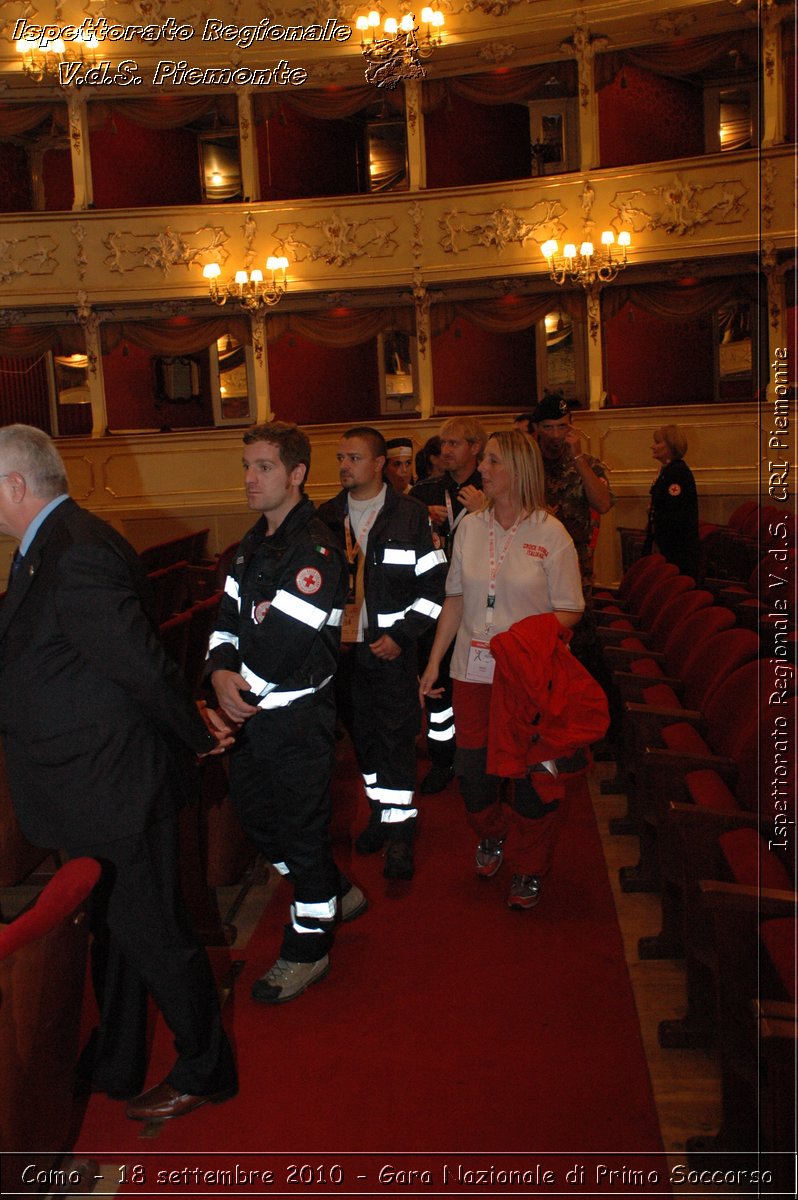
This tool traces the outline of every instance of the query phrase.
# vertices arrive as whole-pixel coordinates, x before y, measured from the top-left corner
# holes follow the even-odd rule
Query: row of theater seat
[[[659,1038],[662,1047],[718,1046],[724,1092],[722,1129],[706,1148],[753,1152],[763,1139],[783,1180],[787,1172],[785,1131],[795,1119],[793,1090],[780,1092],[776,1083],[796,1062],[795,938],[797,909],[791,827],[779,822],[776,791],[789,806],[794,798],[795,672],[789,669],[775,681],[772,648],[751,630],[737,626],[734,612],[655,554],[632,565],[616,594],[597,592],[599,635],[611,684],[619,778],[605,790],[619,790],[621,779],[629,796],[629,814],[610,825],[614,833],[637,833],[640,840],[640,863],[621,871],[622,891],[660,890],[663,931],[638,943],[640,958],[686,957],[687,1006],[685,1018],[660,1023]],[[768,1103],[757,1106],[760,1092]]]
[[[796,528],[794,515],[774,505],[761,506],[757,500],[748,500],[739,505],[729,517],[726,526],[699,521],[699,533],[701,556],[701,578],[723,581],[747,581],[767,550],[795,545]],[[627,572],[641,556],[645,539],[645,530],[631,527],[619,527],[623,571]]]

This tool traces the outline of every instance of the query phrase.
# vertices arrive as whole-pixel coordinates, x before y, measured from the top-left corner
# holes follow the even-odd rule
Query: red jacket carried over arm
[[[548,613],[527,617],[491,639],[491,649],[496,665],[492,689],[487,768],[489,773],[512,778],[522,777],[535,764],[570,756],[603,736],[609,724],[607,699],[599,684],[568,650],[561,635],[563,628],[555,615]]]

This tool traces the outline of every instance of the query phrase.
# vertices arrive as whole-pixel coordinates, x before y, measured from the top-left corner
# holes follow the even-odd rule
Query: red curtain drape
[[[118,114],[141,126],[156,129],[170,129],[184,127],[203,116],[214,113],[219,119],[220,125],[237,126],[237,104],[234,96],[201,95],[160,96],[149,98],[94,101],[89,103],[88,110],[89,127],[95,129],[113,121],[114,115]]]
[[[500,69],[493,72],[446,79],[425,80],[423,84],[423,112],[429,112],[443,104],[449,95],[458,95],[476,104],[497,105],[525,102],[532,99],[576,96],[578,84],[578,70],[575,61],[568,60],[523,68]]]
[[[751,29],[719,36],[713,35],[676,41],[672,43],[611,51],[596,55],[594,73],[596,89],[601,89],[611,83],[624,65],[633,66],[659,74],[680,78],[702,75],[711,70],[725,69],[730,74],[735,70],[754,67],[758,62],[757,30]]]
[[[122,342],[127,342],[157,354],[176,355],[199,352],[227,334],[244,344],[251,343],[251,324],[245,316],[238,316],[232,312],[216,318],[177,318],[172,320],[154,321],[109,322],[101,324],[101,342],[103,354],[108,354]]]
[[[68,126],[67,108],[65,103],[55,102],[17,103],[2,101],[0,105],[0,138],[6,138],[28,132],[48,121],[57,132],[64,132]]]
[[[404,109],[404,91],[401,86],[392,91],[387,90],[385,95],[377,94],[371,85],[357,87],[314,89],[304,88],[278,96],[260,93],[253,97],[253,115],[255,123],[261,123],[278,115],[281,107],[285,105],[307,117],[330,120],[347,118],[378,102],[394,113],[402,113]]]
[[[606,320],[614,316],[628,303],[663,318],[678,321],[710,314],[721,306],[734,300],[747,299],[753,302],[757,300],[759,287],[756,275],[719,279],[682,286],[675,284],[655,284],[615,286],[602,292],[602,315]]]

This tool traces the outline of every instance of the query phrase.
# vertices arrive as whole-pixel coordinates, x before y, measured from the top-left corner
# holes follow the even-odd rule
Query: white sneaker
[[[328,972],[330,967],[329,956],[325,955],[322,959],[312,962],[295,962],[279,958],[273,965],[269,972],[254,983],[251,992],[253,999],[260,1002],[277,1004],[286,1002],[301,994],[307,987],[323,978]]]

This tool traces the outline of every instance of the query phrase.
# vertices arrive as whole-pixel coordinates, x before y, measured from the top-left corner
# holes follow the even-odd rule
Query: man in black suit
[[[20,825],[33,844],[97,858],[103,869],[94,902],[92,968],[101,1019],[82,1058],[82,1070],[95,1090],[131,1099],[126,1115],[143,1120],[183,1115],[207,1100],[219,1101],[234,1096],[238,1086],[232,1052],[222,1026],[215,984],[206,954],[191,930],[179,891],[177,832],[178,808],[192,796],[196,781],[195,755],[212,753],[231,741],[211,714],[201,717],[174,663],[168,659],[157,636],[146,577],[134,550],[107,524],[70,500],[63,463],[49,436],[27,425],[0,427],[0,531],[20,540],[0,618],[0,730],[4,738],[9,788]],[[140,1096],[146,1069],[147,993],[152,995],[174,1036],[178,1060],[162,1083]]]

